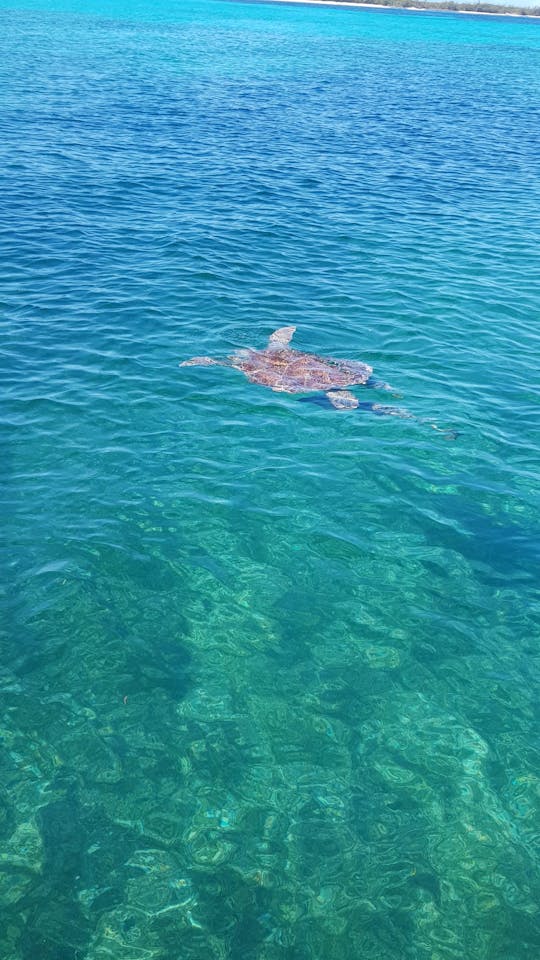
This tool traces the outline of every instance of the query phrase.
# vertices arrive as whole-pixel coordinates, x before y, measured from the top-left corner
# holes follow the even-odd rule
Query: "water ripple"
[[[540,288],[539,33],[530,21],[201,0],[129,5],[88,0],[83,16],[69,2],[26,0],[24,9],[3,10],[0,66],[0,268],[4,547],[0,793],[0,954],[13,960],[168,960],[179,952],[186,958],[425,960],[527,960],[538,953],[538,757],[535,700],[539,672],[538,309]],[[400,393],[412,419],[334,411],[253,385],[231,368],[178,368],[186,357],[263,346],[272,330],[296,324],[295,344],[300,350],[364,360]],[[380,400],[380,393],[358,387],[359,398]]]

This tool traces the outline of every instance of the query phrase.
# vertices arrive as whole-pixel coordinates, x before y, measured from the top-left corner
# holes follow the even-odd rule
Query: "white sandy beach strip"
[[[280,3],[287,4],[316,5],[328,7],[345,7],[352,8],[386,10],[404,10],[417,13],[434,12],[453,14],[461,14],[479,16],[501,16],[522,17],[528,15],[517,12],[501,11],[501,13],[484,11],[468,10],[455,10],[440,8],[428,7],[401,7],[382,4],[363,2],[350,2],[350,0],[263,0],[263,2]]]

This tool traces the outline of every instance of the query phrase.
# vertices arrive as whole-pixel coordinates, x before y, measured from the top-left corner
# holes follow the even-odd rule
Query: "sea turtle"
[[[302,393],[313,391],[324,391],[329,402],[337,409],[369,408],[376,413],[405,416],[411,416],[404,411],[376,404],[362,403],[350,392],[342,388],[367,383],[371,386],[392,390],[387,384],[371,380],[372,367],[360,361],[336,359],[298,351],[288,346],[297,327],[285,326],[272,333],[265,350],[239,349],[225,359],[215,359],[207,357],[196,357],[182,362],[180,366],[199,365],[203,366],[216,365],[228,366],[243,372],[251,382],[261,384],[277,392]]]

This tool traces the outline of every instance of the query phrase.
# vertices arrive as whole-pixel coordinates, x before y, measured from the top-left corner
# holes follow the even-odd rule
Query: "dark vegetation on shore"
[[[408,8],[462,12],[500,14],[511,14],[521,16],[540,17],[540,7],[525,7],[495,4],[487,2],[461,2],[459,0],[414,0],[348,0],[348,2],[367,2],[386,7]]]

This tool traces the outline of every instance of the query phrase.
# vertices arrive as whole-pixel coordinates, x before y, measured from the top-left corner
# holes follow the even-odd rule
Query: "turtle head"
[[[185,366],[198,365],[203,366],[218,365],[219,361],[213,359],[208,357],[195,357],[188,360],[181,362],[178,366]]]

